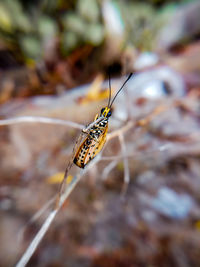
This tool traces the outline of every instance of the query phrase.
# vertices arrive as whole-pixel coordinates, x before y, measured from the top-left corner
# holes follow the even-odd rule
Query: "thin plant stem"
[[[53,210],[49,215],[42,226],[39,231],[36,235],[34,239],[32,241],[27,249],[19,261],[16,265],[16,267],[22,267],[26,266],[26,265],[35,251],[48,229],[56,215],[58,211],[59,210]]]
[[[25,230],[26,232],[27,227],[39,219],[49,208],[53,203],[55,203],[56,200],[56,196],[54,196],[44,204],[31,218],[26,224],[19,232],[18,237],[19,242],[21,241],[24,235]]]
[[[52,210],[45,220],[43,224],[38,232],[24,253],[19,261],[16,266],[19,267],[24,267],[28,262],[35,251],[38,247],[42,239],[46,233],[58,212],[63,204],[67,199],[77,184],[85,173],[87,171],[99,161],[101,160],[105,160],[106,157],[102,157],[102,153],[96,156],[94,160],[83,170],[78,173],[67,186],[62,194],[62,187],[60,192],[61,192],[60,196],[59,203],[54,210]],[[68,121],[43,117],[23,116],[25,117],[19,117],[3,120],[0,121],[0,125],[9,125],[15,123],[22,123],[27,122],[34,123],[32,122],[41,123],[59,124],[61,125],[68,126],[80,129],[84,129],[83,131],[87,133],[93,125],[102,120],[103,118],[99,118],[87,127],[85,129],[83,125]],[[124,126],[117,130],[112,132],[113,133],[108,134],[107,138],[107,142],[113,138],[118,136],[121,144],[122,155],[119,157],[124,159],[124,178],[127,185],[130,179],[130,176],[127,157],[126,152],[125,143],[123,134],[129,130],[134,126],[141,125],[145,125],[150,122],[153,116],[158,114],[160,112],[153,112],[152,115],[147,118],[149,119],[141,122],[143,123],[137,123],[133,121],[128,121]],[[118,160],[119,156],[117,157],[107,157],[110,160],[114,158],[114,160]],[[65,174],[64,179],[68,176]],[[41,211],[44,212],[44,210]]]
[[[106,179],[108,175],[117,164],[119,160],[116,160],[112,161],[104,168],[101,176],[103,180],[107,180]]]
[[[80,171],[77,175],[73,177],[72,181],[68,184],[66,189],[64,193],[63,193],[60,198],[59,205],[55,208],[57,209],[52,210],[46,219],[38,232],[24,253],[21,258],[16,265],[16,267],[23,267],[27,264],[43,238],[49,228],[55,217],[58,212],[73,190],[77,184],[81,179],[85,173],[97,163],[101,158],[102,157],[98,156],[92,161],[94,162],[89,163],[88,167],[87,168]]]
[[[125,143],[124,136],[125,135],[121,134],[119,135],[119,139],[121,147],[122,154],[123,158],[124,168],[124,185],[122,191],[123,196],[125,192],[126,192],[128,184],[129,184],[130,180],[130,175],[128,162],[128,158],[124,156],[126,156],[126,147]]]
[[[85,126],[74,122],[60,119],[52,118],[37,116],[20,116],[22,117],[17,117],[0,120],[0,126],[16,124],[21,123],[38,123],[53,124],[67,126],[74,128],[81,129]]]
[[[80,180],[84,171],[82,170],[78,175],[73,178],[71,182],[67,187],[60,199],[60,203],[55,210],[52,210],[48,216],[40,229],[28,247],[23,255],[19,261],[16,265],[16,267],[22,267],[26,266],[26,265],[35,251],[46,233],[54,219],[59,210],[70,194]]]

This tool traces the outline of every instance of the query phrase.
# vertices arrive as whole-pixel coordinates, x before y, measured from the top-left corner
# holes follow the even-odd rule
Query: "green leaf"
[[[55,36],[58,30],[57,26],[54,20],[47,16],[44,16],[43,14],[43,16],[39,18],[38,23],[38,29],[40,34],[42,38],[45,37],[51,37]]]
[[[8,10],[11,17],[12,25],[14,29],[17,29],[21,31],[30,32],[32,28],[32,26],[27,15],[26,14],[25,9],[24,11],[19,1],[15,0],[7,0],[5,3],[6,7]]]
[[[64,17],[63,18],[62,23],[63,21],[63,25],[65,29],[70,31],[73,32],[74,32],[80,35],[84,34],[86,30],[86,25],[84,21],[77,15],[73,13],[70,13],[68,14]]]
[[[64,51],[65,52],[69,52],[69,51],[74,49],[75,48],[76,48],[79,43],[79,39],[75,33],[73,32],[65,32],[64,34],[63,32],[62,41],[62,47]]]
[[[23,51],[26,56],[35,59],[39,59],[37,58],[41,57],[41,45],[40,40],[33,36],[23,36],[20,41],[21,45],[21,47]]]
[[[77,4],[77,8],[79,13],[82,17],[90,22],[98,22],[100,16],[100,12],[98,4],[96,0],[78,0]]]
[[[85,40],[96,46],[97,45],[101,44],[103,42],[104,38],[104,29],[102,25],[100,24],[89,24],[87,27],[87,31],[85,33]]]
[[[12,23],[11,16],[7,8],[1,3],[0,4],[0,27],[2,30],[10,32],[12,29]]]

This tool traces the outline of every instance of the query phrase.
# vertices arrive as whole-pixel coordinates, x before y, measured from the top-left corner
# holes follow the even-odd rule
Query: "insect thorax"
[[[97,138],[104,132],[105,128],[106,127],[108,122],[108,118],[106,118],[101,121],[97,123],[90,129],[89,136],[91,136],[91,137],[96,139]]]

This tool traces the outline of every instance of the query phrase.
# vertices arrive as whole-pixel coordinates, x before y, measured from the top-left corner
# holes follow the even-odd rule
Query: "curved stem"
[[[81,129],[85,126],[71,121],[68,121],[60,119],[52,118],[37,116],[20,116],[22,117],[17,117],[0,120],[0,126],[9,125],[20,123],[40,123],[51,124],[55,124],[60,125],[67,126],[79,129]]]

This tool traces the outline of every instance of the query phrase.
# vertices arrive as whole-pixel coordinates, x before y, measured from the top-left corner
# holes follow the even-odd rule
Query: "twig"
[[[113,160],[115,161],[111,161],[103,170],[102,175],[101,175],[103,180],[105,180],[110,172],[111,172],[112,169],[115,168],[115,167],[117,164],[119,160]]]
[[[23,255],[19,262],[16,265],[16,267],[22,267],[26,266],[26,265],[33,254],[38,246],[40,242],[44,236],[53,220],[55,217],[58,211],[59,210],[53,210],[49,215],[40,229],[26,251]]]
[[[144,157],[144,154],[135,152],[137,153],[122,155],[123,154],[116,156],[110,156],[106,157],[106,156],[99,155],[98,161],[95,164],[101,160],[107,161],[111,161],[103,170],[102,174],[102,178],[105,179],[113,168],[117,165],[118,161],[119,161],[125,157],[126,158],[132,157],[136,158],[140,157]],[[50,206],[56,199],[56,195],[50,199],[42,208],[35,213],[27,224],[28,225],[36,221]],[[172,147],[173,147],[173,144],[167,143],[149,151],[145,151],[145,155],[148,153],[156,152],[158,151],[162,152],[168,150]],[[20,234],[20,239],[23,234],[24,230],[25,229],[21,230],[22,234]]]
[[[109,161],[118,160],[118,161],[124,158],[129,158],[133,157],[135,158],[144,157],[144,153],[140,153],[136,152],[137,153],[132,153],[130,154],[126,153],[125,155],[121,154],[116,156],[101,156],[101,160],[105,161]],[[145,155],[148,154],[155,152],[159,152],[158,151],[162,152],[168,150],[173,147],[173,144],[168,143],[166,144],[165,144],[155,148],[156,149],[152,149],[148,151],[145,151]]]
[[[161,106],[156,107],[149,115],[144,118],[139,119],[134,121],[130,120],[122,127],[121,128],[116,130],[112,132],[107,135],[107,141],[108,141],[113,138],[118,136],[123,133],[128,131],[129,130],[133,127],[141,126],[142,127],[146,126],[147,124],[151,122],[151,121],[154,117],[154,116],[158,115],[167,109],[165,106],[159,105]]]
[[[118,136],[123,133],[131,129],[135,124],[133,121],[128,121],[130,122],[127,122],[124,126],[119,129],[112,132],[107,135],[107,142],[111,139]]]
[[[98,162],[102,158],[98,155],[88,166],[86,169],[80,171],[79,174],[72,179],[71,183],[69,183],[65,191],[62,195],[60,199],[60,203],[55,210],[51,211],[51,212],[48,216],[40,229],[28,247],[23,255],[19,261],[16,265],[16,267],[22,267],[26,266],[26,265],[37,248],[47,231],[54,219],[56,215],[73,190],[84,174]]]
[[[121,149],[123,157],[124,168],[124,185],[122,191],[123,196],[125,192],[126,192],[128,184],[129,184],[130,180],[130,174],[129,170],[128,161],[127,157],[124,157],[126,154],[126,147],[125,143],[124,136],[125,135],[121,134],[119,136],[120,146],[121,144]]]
[[[51,205],[51,204],[55,203],[56,197],[57,196],[54,196],[43,205],[42,208],[39,209],[31,218],[26,224],[19,232],[18,236],[18,240],[21,241],[24,235],[24,233],[28,226],[34,222],[38,220],[38,218],[44,214]]]
[[[38,232],[32,241],[19,261],[16,266],[19,267],[24,267],[28,262],[40,243],[45,234],[50,226],[59,210],[77,184],[80,180],[84,173],[88,170],[95,164],[104,158],[100,155],[97,155],[95,159],[88,165],[86,169],[80,171],[80,173],[72,179],[71,183],[69,183],[64,193],[60,197],[59,205],[52,211],[50,213],[46,219]],[[76,123],[58,119],[54,119],[42,117],[26,116],[28,117],[19,117],[10,119],[2,120],[0,121],[0,125],[9,125],[14,123],[31,122],[36,122],[56,124],[66,125],[72,127],[78,128],[79,129],[83,129],[82,125]],[[127,186],[130,179],[130,177],[128,165],[128,161],[126,155],[126,150],[123,133],[129,130],[136,125],[133,121],[129,121],[121,128],[115,131],[108,135],[107,141],[117,136],[118,136],[121,144],[122,152],[122,156],[124,160],[124,180]],[[83,130],[87,131],[91,125],[91,124]],[[98,120],[101,121],[101,116]],[[97,120],[93,123],[97,123]]]
[[[85,126],[71,121],[67,121],[65,120],[52,118],[36,116],[22,116],[20,117],[10,118],[2,120],[0,120],[0,126],[16,124],[17,123],[40,123],[51,124],[55,124],[60,125],[67,126],[79,129],[81,129]]]
[[[60,201],[60,205],[55,210],[51,211],[40,229],[28,247],[23,255],[19,261],[16,265],[16,267],[22,267],[26,266],[26,265],[37,248],[42,239],[47,231],[53,220],[63,204],[66,200],[76,185],[80,180],[84,171],[83,169],[78,175],[73,178],[71,182],[66,189],[66,190],[61,197]]]

